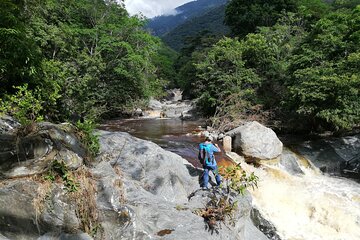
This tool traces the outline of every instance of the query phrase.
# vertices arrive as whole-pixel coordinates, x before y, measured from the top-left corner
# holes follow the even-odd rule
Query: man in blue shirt
[[[200,158],[202,158],[204,172],[203,173],[203,185],[202,187],[207,189],[208,188],[209,176],[209,171],[212,171],[215,176],[216,182],[218,187],[221,183],[221,179],[219,174],[217,165],[214,154],[216,152],[221,152],[221,150],[218,145],[219,144],[213,144],[212,141],[213,140],[211,136],[208,137],[207,136],[204,143],[200,143],[199,148],[199,154]]]

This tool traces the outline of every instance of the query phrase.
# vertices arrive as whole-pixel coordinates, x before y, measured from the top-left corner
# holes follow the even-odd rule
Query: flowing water
[[[263,165],[259,168],[251,168],[260,178],[259,186],[257,190],[252,191],[253,199],[253,203],[260,212],[264,218],[268,219],[276,228],[281,239],[292,240],[360,240],[360,184],[349,179],[327,176],[323,174],[304,159],[299,156],[298,163],[304,174],[293,175],[288,172],[285,167],[280,164],[272,165]]]
[[[260,178],[259,187],[252,191],[253,203],[260,212],[262,216],[271,222],[276,227],[278,235],[284,240],[360,240],[360,184],[348,179],[328,176],[323,174],[304,158],[291,152],[296,159],[297,168],[301,170],[302,174],[296,174],[288,166],[284,166],[280,163],[262,164],[259,168],[243,163],[244,168],[255,172]],[[134,119],[132,120],[113,120],[102,124],[101,129],[112,131],[125,131],[137,137],[155,142],[164,148],[180,155],[196,166],[200,166],[197,159],[197,146],[204,139],[198,135],[202,122],[192,121],[183,121],[175,119]],[[232,164],[227,157],[218,154],[217,158],[220,165],[227,165]]]
[[[163,148],[179,155],[186,159],[195,166],[200,167],[199,159],[197,159],[198,149],[198,144],[205,139],[199,135],[203,122],[197,121],[183,121],[179,119],[173,119],[159,118],[155,119],[151,118],[148,119],[144,118],[139,118],[141,119],[113,120],[107,121],[100,126],[100,129],[111,131],[118,131],[127,132],[136,137],[154,142]],[[216,159],[219,165],[225,166],[232,164],[231,160],[221,153],[216,153]]]

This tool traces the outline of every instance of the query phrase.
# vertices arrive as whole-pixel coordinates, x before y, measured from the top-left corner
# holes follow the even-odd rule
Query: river
[[[197,167],[201,166],[197,158],[198,150],[198,146],[204,139],[204,137],[200,136],[201,127],[204,123],[200,121],[183,121],[179,119],[155,118],[140,118],[138,119],[126,119],[110,120],[103,123],[100,127],[100,129],[110,131],[118,131],[127,132],[136,137],[154,142],[163,148],[179,155],[186,159],[192,164]],[[216,160],[220,166],[227,166],[232,164],[231,160],[222,153],[216,153]],[[220,142],[218,146],[222,147]]]
[[[260,177],[258,189],[251,190],[253,198],[253,205],[260,211],[261,215],[271,222],[276,228],[277,234],[284,240],[360,240],[360,184],[349,179],[324,175],[309,162],[301,156],[297,156],[296,162],[303,173],[296,174],[280,163],[264,164],[257,168],[243,162],[244,168],[254,172]],[[114,120],[108,121],[101,125],[101,129],[112,131],[125,131],[137,137],[155,142],[165,149],[180,155],[196,166],[200,165],[197,159],[197,146],[204,138],[198,135],[202,122],[196,121],[183,121],[176,119],[131,119],[129,120]],[[232,162],[223,155],[216,155],[219,165],[227,166]]]

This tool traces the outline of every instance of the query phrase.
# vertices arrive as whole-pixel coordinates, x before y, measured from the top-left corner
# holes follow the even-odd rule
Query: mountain
[[[180,25],[176,27],[162,36],[161,37],[165,43],[178,52],[184,46],[187,39],[194,37],[205,32],[209,35],[220,36],[226,35],[230,33],[230,29],[223,24],[225,13],[226,4],[214,8],[206,12],[202,15],[191,18]]]
[[[151,30],[152,34],[160,37],[169,32],[178,26],[184,23],[190,19],[194,17],[198,17],[204,14],[213,9],[226,4],[229,0],[199,0],[190,2],[176,8],[176,15],[160,16],[151,19],[146,27]]]

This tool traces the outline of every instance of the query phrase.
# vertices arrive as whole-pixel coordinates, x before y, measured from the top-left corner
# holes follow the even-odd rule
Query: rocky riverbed
[[[19,139],[12,128],[2,132],[1,144],[0,167],[1,180],[0,185],[0,239],[187,239],[191,238],[204,239],[267,239],[267,237],[255,227],[250,217],[252,210],[251,197],[248,193],[243,196],[231,196],[239,204],[234,214],[236,220],[233,224],[219,225],[217,232],[211,231],[203,218],[195,214],[196,210],[204,207],[221,190],[207,191],[199,190],[199,170],[178,155],[164,150],[154,143],[136,138],[126,133],[98,131],[101,147],[99,156],[91,162],[86,160],[82,146],[76,137],[76,132],[71,125],[56,125],[48,123],[42,123],[33,127],[32,131]]]

